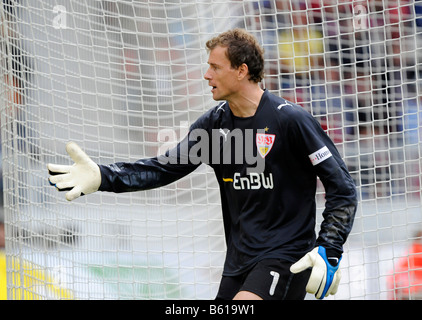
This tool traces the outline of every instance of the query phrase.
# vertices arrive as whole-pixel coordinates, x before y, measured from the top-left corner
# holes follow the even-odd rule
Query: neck
[[[258,107],[262,96],[264,92],[259,86],[258,83],[252,87],[245,90],[241,91],[234,97],[228,101],[231,110],[234,115],[238,117],[249,117],[254,116]]]

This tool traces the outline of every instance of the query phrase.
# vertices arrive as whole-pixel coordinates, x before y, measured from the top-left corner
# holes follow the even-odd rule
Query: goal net
[[[346,244],[342,265],[342,281],[337,294],[329,299],[422,299],[421,233],[422,227],[421,199],[422,77],[422,1],[388,0],[347,1],[343,0],[189,0],[19,0],[3,0],[0,10],[0,91],[3,212],[6,234],[7,299],[213,299],[218,289],[225,253],[225,244],[218,186],[212,171],[204,165],[180,181],[159,189],[125,194],[98,193],[82,197],[70,203],[48,183],[47,163],[71,164],[64,147],[68,141],[76,141],[96,163],[106,164],[155,156],[183,137],[189,125],[215,104],[203,76],[207,67],[206,40],[232,27],[245,28],[256,36],[265,49],[266,77],[261,86],[311,111],[336,144],[358,187],[359,205],[354,227]],[[319,225],[324,204],[324,191],[319,183],[317,197]]]

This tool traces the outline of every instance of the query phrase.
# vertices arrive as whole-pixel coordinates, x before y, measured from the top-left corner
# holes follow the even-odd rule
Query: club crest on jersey
[[[262,158],[265,158],[268,154],[272,148],[275,140],[275,135],[273,134],[257,133],[256,136],[256,143],[257,149]]]

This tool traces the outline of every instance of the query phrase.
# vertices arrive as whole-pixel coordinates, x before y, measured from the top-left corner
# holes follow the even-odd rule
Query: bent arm
[[[355,184],[347,169],[346,165],[333,142],[323,130],[317,121],[309,116],[309,114],[302,113],[301,121],[292,122],[292,127],[294,135],[299,146],[304,146],[301,152],[305,152],[304,157],[309,157],[311,165],[315,174],[319,177],[324,186],[325,192],[325,209],[323,213],[323,220],[320,226],[320,230],[316,244],[325,247],[328,255],[340,257],[343,252],[342,248],[352,228],[357,206],[357,194]]]
[[[326,192],[326,200],[325,209],[323,213],[323,220],[320,227],[319,235],[315,244],[325,247],[331,256],[335,256],[340,257],[343,252],[343,246],[347,238],[351,231],[353,224],[357,207],[357,198],[355,185],[347,170],[344,166],[338,166],[329,176],[320,176]]]

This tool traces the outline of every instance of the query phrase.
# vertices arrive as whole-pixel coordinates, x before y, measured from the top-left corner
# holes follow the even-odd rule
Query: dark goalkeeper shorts
[[[297,274],[290,273],[290,267],[293,263],[277,259],[266,259],[259,262],[250,270],[239,276],[223,276],[220,285],[216,298],[218,300],[232,300],[239,291],[249,291],[259,296],[265,300],[304,300],[306,293],[306,286],[310,276],[310,269]]]

